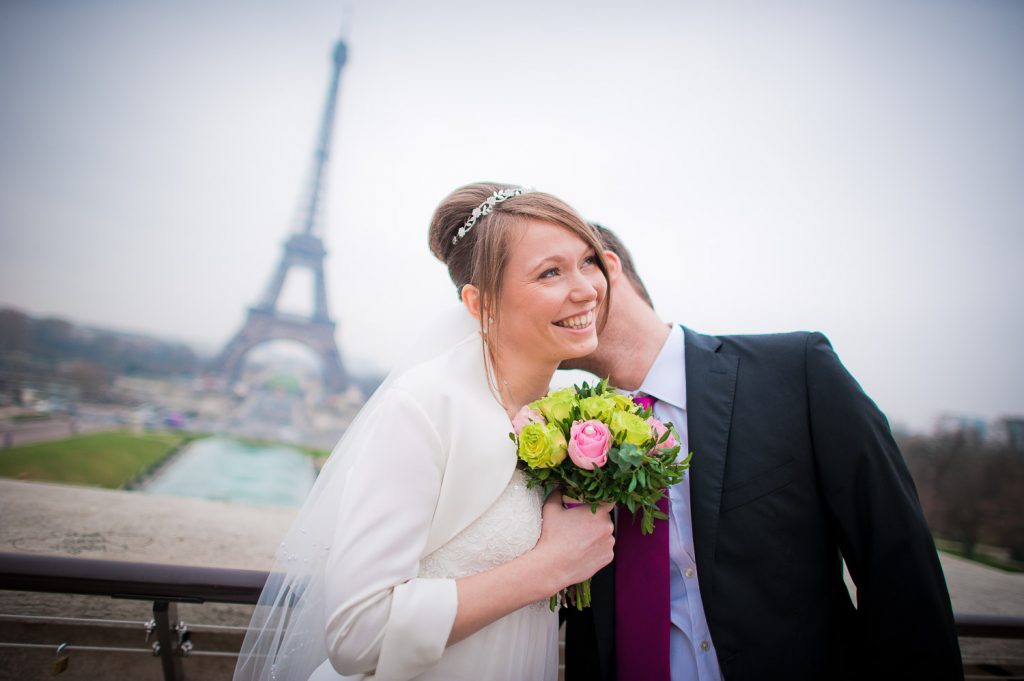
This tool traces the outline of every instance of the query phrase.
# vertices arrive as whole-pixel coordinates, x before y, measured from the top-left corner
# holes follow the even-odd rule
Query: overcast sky
[[[925,429],[944,411],[989,417],[1024,412],[1024,266],[1024,3],[1009,0],[689,3],[526,0],[514,3],[355,0],[346,24],[350,60],[344,71],[323,225],[330,305],[343,355],[352,369],[387,368],[400,352],[405,334],[456,295],[446,273],[426,249],[426,224],[438,200],[458,185],[483,178],[525,184],[560,195],[588,217],[614,227],[631,247],[663,317],[712,333],[815,329],[827,332],[844,361],[894,422]],[[0,301],[27,311],[177,338],[213,353],[237,330],[277,265],[307,178],[343,10],[335,0],[5,1],[0,10]],[[289,280],[284,301],[294,312],[311,310],[308,277]]]

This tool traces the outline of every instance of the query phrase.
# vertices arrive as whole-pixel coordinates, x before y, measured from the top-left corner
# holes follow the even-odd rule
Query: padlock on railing
[[[66,671],[69,666],[70,657],[67,651],[68,647],[66,643],[61,643],[56,650],[56,658],[52,664],[50,675],[52,676],[56,676]]]

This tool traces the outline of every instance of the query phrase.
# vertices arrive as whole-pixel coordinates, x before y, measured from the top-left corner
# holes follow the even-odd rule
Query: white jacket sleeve
[[[415,397],[393,387],[370,418],[374,419],[355,449],[357,459],[349,471],[337,510],[337,527],[326,565],[326,643],[330,662],[341,675],[368,674],[380,681],[402,681],[425,671],[441,659],[458,609],[455,580],[417,578],[420,559],[425,548],[444,473],[445,454],[438,434]]]

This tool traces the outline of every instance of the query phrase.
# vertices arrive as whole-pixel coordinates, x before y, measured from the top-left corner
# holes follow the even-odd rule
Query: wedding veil
[[[234,674],[235,681],[305,681],[327,658],[325,641],[326,615],[324,568],[339,518],[336,513],[348,473],[357,457],[375,454],[368,444],[370,417],[393,382],[412,367],[440,354],[479,331],[478,323],[460,304],[438,314],[419,334],[413,334],[411,345],[338,442],[277,552],[276,559],[248,628]]]

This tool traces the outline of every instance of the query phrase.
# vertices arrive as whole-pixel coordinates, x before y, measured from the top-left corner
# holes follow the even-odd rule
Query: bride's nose
[[[569,296],[570,300],[577,303],[589,302],[597,300],[599,293],[598,289],[594,281],[583,272],[578,270],[573,274],[572,286]]]

